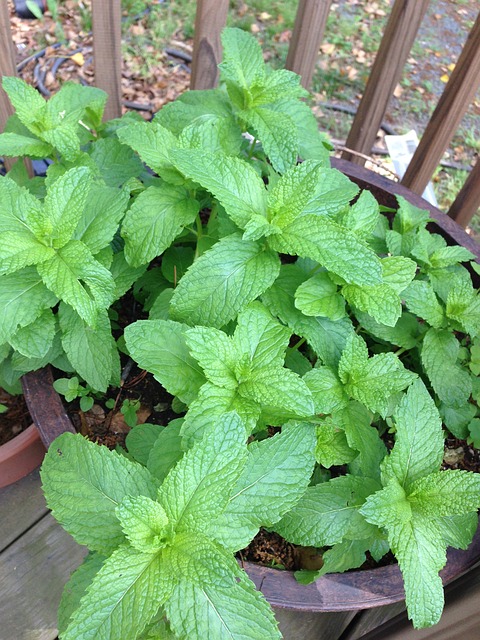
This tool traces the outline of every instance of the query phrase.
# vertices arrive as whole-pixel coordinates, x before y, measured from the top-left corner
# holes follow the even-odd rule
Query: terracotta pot
[[[339,635],[325,635],[324,624],[325,612],[357,611],[399,602],[405,598],[402,577],[397,564],[369,570],[326,575],[308,586],[298,584],[292,573],[264,567],[246,562],[243,566],[248,574],[276,610],[285,638],[295,640],[299,637],[300,629],[302,640],[318,640],[335,638]],[[433,231],[443,234],[449,244],[460,244],[466,247],[480,259],[480,247],[451,219],[421,198],[400,185],[347,161],[334,160],[332,164],[361,186],[371,191],[382,205],[396,207],[395,194],[402,195],[416,206],[428,210],[435,221]],[[24,391],[29,408],[47,446],[63,430],[75,431],[61,405],[61,401],[51,385],[51,372],[39,371],[24,377]],[[447,565],[440,574],[445,585],[451,582],[478,562],[480,558],[480,528],[467,551],[449,549]]]
[[[24,431],[6,443],[0,446],[0,488],[7,486],[19,480],[28,474],[41,464],[46,450],[41,440],[40,435],[35,425],[33,423]]]

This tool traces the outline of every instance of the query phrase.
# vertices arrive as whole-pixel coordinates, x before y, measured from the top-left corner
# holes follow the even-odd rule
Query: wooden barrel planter
[[[309,585],[300,585],[295,579],[292,572],[282,571],[245,562],[243,566],[250,577],[274,608],[285,640],[339,640],[355,640],[404,609],[404,593],[402,576],[396,564],[373,569],[326,575]],[[371,191],[382,205],[396,207],[395,195],[401,195],[417,207],[428,210],[433,220],[431,230],[441,234],[449,244],[459,244],[466,247],[480,259],[480,248],[465,231],[446,215],[406,188],[364,168],[344,160],[333,159],[332,164],[360,186]],[[64,431],[75,431],[52,384],[53,380],[50,369],[44,369],[24,376],[22,381],[25,395],[30,412],[46,446]],[[480,530],[479,528],[467,551],[449,549],[447,564],[440,574],[445,585],[453,581],[468,570],[480,560]],[[382,607],[368,624],[358,625],[359,613]]]

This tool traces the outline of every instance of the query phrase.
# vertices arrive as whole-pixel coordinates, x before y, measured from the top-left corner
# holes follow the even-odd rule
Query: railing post
[[[363,154],[370,154],[378,131],[387,108],[388,103],[399,80],[419,27],[430,0],[396,0],[391,13],[362,98],[345,146]],[[359,164],[364,164],[365,159],[345,151],[341,157]]]
[[[459,125],[480,84],[480,11],[455,67],[430,120],[423,134],[418,147],[412,159],[402,180],[402,184],[417,193],[422,193],[441,159],[443,154]]]
[[[15,60],[15,54],[12,36],[10,26],[10,18],[7,0],[0,0],[0,78],[4,76],[17,76]],[[7,95],[0,85],[0,132],[3,131],[7,120],[13,113],[13,109]],[[16,158],[4,158],[5,167],[8,171],[16,161]],[[30,176],[33,176],[33,170],[30,160],[25,160],[25,165]]]
[[[212,89],[218,82],[219,73],[217,66],[221,60],[221,45],[220,34],[226,22],[229,5],[229,0],[197,0],[197,7],[195,25],[194,48],[190,89]]]
[[[447,214],[456,221],[460,225],[465,228],[469,223],[477,211],[480,207],[480,161],[477,157],[476,163],[469,175],[464,185],[457,195]]]
[[[307,89],[310,85],[318,56],[319,48],[322,41],[332,0],[299,0],[295,22],[286,62],[286,68],[300,75],[302,85]]]
[[[121,81],[122,76],[121,69],[122,60],[121,43],[121,0],[92,0],[92,23],[93,29],[95,85],[108,93],[109,97],[105,108],[104,119],[107,120],[121,116],[121,98],[122,94]]]

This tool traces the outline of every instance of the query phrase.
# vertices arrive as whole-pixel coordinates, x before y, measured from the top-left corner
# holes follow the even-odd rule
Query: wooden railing
[[[359,164],[366,162],[362,156],[370,154],[375,138],[416,37],[418,30],[429,4],[428,0],[396,0],[393,5],[386,29],[346,143],[348,150],[343,152],[343,157]],[[460,56],[404,177],[402,183],[416,193],[422,193],[431,178],[480,84],[480,12]],[[105,117],[110,119],[121,114],[121,0],[92,0],[96,85],[109,93]],[[191,81],[191,89],[204,89],[214,87],[219,79],[217,66],[221,59],[220,33],[226,22],[230,0],[198,0]],[[303,86],[308,87],[311,81],[332,0],[299,0],[297,14],[285,66],[301,75]],[[447,214],[463,226],[467,225],[480,206],[480,161],[477,162]],[[15,58],[10,32],[7,0],[0,0],[0,75],[15,75]],[[8,100],[0,88],[0,132],[11,112]]]

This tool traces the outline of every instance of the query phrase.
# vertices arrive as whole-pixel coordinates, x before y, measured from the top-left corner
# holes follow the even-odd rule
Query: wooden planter
[[[285,640],[336,640],[341,636],[346,640],[355,640],[371,629],[404,609],[404,593],[402,577],[397,564],[370,570],[325,575],[315,582],[306,586],[297,583],[292,573],[264,567],[246,562],[243,567],[274,608]],[[430,229],[443,235],[449,244],[460,244],[466,247],[480,259],[480,247],[452,220],[420,197],[398,184],[347,161],[334,159],[332,164],[361,186],[372,192],[380,203],[386,206],[396,207],[395,194],[401,195],[416,206],[428,210],[435,221]],[[47,447],[63,431],[75,431],[63,408],[61,400],[53,388],[51,372],[47,369],[28,374],[23,379],[24,392],[30,412]],[[480,528],[467,551],[449,549],[447,565],[440,574],[445,585],[451,582],[464,573],[480,560]],[[370,624],[355,625],[359,612],[383,606],[390,605],[376,615]]]

